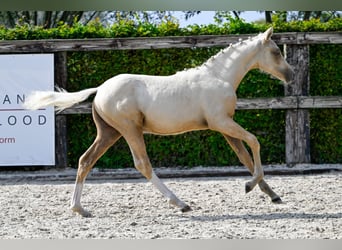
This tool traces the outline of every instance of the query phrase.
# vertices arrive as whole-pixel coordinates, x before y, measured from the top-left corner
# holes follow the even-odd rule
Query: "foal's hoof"
[[[191,207],[187,205],[185,207],[181,208],[181,212],[185,213],[186,212],[192,211]]]
[[[70,209],[74,212],[79,214],[83,217],[88,218],[92,217],[92,214],[86,210],[81,207],[73,207]]]
[[[277,204],[282,204],[283,202],[279,196],[277,197],[276,197],[272,199],[272,203]]]
[[[251,191],[252,191],[253,187],[251,186],[250,182],[247,182],[245,185],[245,192],[248,193]]]
[[[91,213],[85,210],[81,213],[80,213],[82,217],[86,218],[90,218],[93,217]]]

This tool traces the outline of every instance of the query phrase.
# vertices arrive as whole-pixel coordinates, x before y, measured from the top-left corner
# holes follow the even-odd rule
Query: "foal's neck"
[[[248,71],[256,67],[256,62],[255,58],[257,54],[257,43],[256,39],[250,39],[245,41],[241,41],[224,49],[204,63],[201,67],[214,77],[226,82],[228,82],[232,84],[235,90],[237,89],[241,81]]]

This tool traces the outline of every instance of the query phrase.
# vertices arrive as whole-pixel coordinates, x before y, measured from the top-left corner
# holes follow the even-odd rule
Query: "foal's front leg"
[[[231,118],[224,115],[218,115],[211,120],[210,121],[209,128],[216,131],[220,132],[225,135],[245,141],[252,150],[254,166],[253,169],[253,176],[252,180],[247,182],[245,186],[246,193],[250,192],[253,188],[263,180],[264,174],[263,169],[261,164],[260,153],[260,144],[255,136],[244,129]]]
[[[240,139],[233,138],[227,135],[223,134],[224,137],[228,143],[234,151],[238,157],[241,163],[245,165],[249,170],[253,175],[254,169],[253,162],[248,152]],[[271,189],[264,179],[262,179],[258,184],[261,190],[268,195],[271,199],[273,203],[280,203],[282,202],[280,197]]]

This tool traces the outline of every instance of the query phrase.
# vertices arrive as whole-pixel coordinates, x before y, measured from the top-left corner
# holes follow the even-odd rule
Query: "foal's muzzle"
[[[292,68],[290,66],[284,73],[285,82],[288,84],[291,84],[293,82],[294,78],[294,72]]]

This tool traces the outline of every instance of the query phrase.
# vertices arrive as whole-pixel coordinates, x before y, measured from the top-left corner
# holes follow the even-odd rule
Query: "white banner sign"
[[[22,105],[29,93],[34,90],[54,90],[54,67],[53,54],[28,54],[26,55],[0,55],[0,166],[16,166],[39,165],[55,165],[55,153],[54,108],[50,107],[34,111],[25,110]]]

